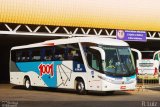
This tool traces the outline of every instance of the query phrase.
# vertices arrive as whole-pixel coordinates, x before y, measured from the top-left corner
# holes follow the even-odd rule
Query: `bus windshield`
[[[115,47],[101,46],[102,48],[105,52],[105,59],[102,65],[103,66],[103,70],[107,75],[116,76],[126,76],[133,75],[135,72],[135,70],[133,62],[133,58],[131,57],[131,53],[129,48],[127,47]]]
[[[147,52],[143,51],[141,52],[142,54],[142,59],[153,59],[153,57],[154,51],[145,51]]]
[[[82,44],[82,45],[84,49],[88,64],[92,69],[94,69],[99,72],[104,73],[107,75],[112,76],[129,76],[135,74],[135,69],[132,55],[129,47],[113,46],[100,45],[94,44]],[[95,49],[89,47],[91,47],[92,46],[101,48],[104,52],[103,52],[105,56],[103,60],[101,52]]]

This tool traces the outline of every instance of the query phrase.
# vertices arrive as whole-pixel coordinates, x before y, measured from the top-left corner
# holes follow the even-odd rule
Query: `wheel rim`
[[[84,85],[81,81],[78,86],[78,89],[80,92],[84,90]]]
[[[29,80],[26,80],[26,88],[29,88],[30,87],[30,83]]]

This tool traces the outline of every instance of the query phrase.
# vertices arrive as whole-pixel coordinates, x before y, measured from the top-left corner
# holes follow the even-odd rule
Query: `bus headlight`
[[[111,82],[112,82],[114,81],[110,79],[103,76],[98,75],[98,79],[99,78],[106,81]]]

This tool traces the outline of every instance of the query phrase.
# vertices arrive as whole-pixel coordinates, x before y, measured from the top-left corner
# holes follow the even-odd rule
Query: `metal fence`
[[[146,71],[144,70],[145,69],[141,70],[141,74],[137,74],[137,90],[139,91],[149,88],[147,89],[152,88],[160,87],[160,73],[158,69],[157,72],[155,72],[151,74],[149,74],[142,71]]]

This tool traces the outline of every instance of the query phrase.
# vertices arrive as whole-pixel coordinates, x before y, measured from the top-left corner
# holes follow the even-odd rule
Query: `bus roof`
[[[112,39],[108,38],[92,37],[74,37],[74,38],[58,39],[52,40],[48,40],[43,42],[26,45],[20,46],[11,47],[13,48],[11,50],[17,49],[30,48],[38,47],[47,46],[51,46],[63,44],[75,43],[82,42],[89,42],[99,44],[111,46],[129,46],[128,43],[125,42],[121,40]]]

